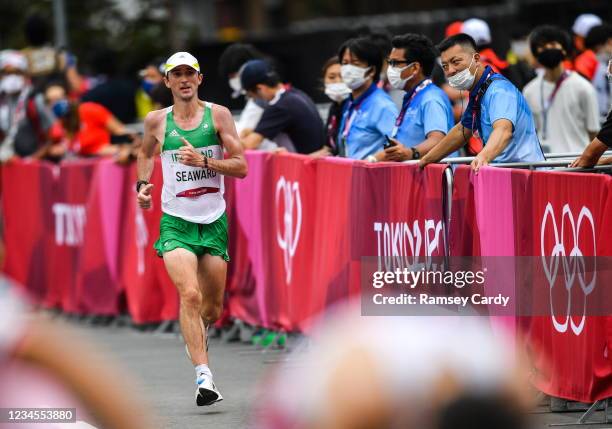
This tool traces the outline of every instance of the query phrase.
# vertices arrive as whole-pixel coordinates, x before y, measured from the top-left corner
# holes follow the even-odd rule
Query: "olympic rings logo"
[[[544,271],[549,284],[550,307],[553,326],[558,333],[565,333],[570,328],[576,336],[580,335],[584,328],[586,319],[586,298],[594,290],[596,279],[596,265],[594,266],[592,278],[587,282],[586,275],[586,266],[584,258],[585,254],[579,244],[581,227],[590,228],[593,246],[592,253],[586,256],[596,256],[595,226],[592,213],[587,207],[583,206],[580,211],[576,222],[568,204],[564,204],[561,215],[561,228],[560,235],[552,204],[548,203],[544,213],[541,225],[541,255]],[[552,294],[560,268],[562,264],[564,282],[568,297],[565,320],[558,321],[555,315]],[[571,296],[571,291],[577,279],[585,298],[580,323],[575,323],[570,311],[572,307]],[[552,249],[546,249],[546,233],[549,222],[552,226],[554,244]],[[566,248],[564,241],[567,226],[571,239],[570,247]]]
[[[299,241],[302,221],[302,205],[299,186],[299,183],[287,181],[282,175],[277,183],[275,197],[277,215],[282,201],[283,214],[282,223],[277,223],[277,242],[283,253],[286,278],[286,283],[290,285],[292,277],[292,262]]]

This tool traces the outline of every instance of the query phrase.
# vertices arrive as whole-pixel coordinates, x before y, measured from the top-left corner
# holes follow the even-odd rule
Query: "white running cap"
[[[491,36],[490,29],[488,25],[484,20],[476,18],[472,18],[463,22],[462,28],[462,32],[472,37],[475,41],[477,45],[482,45],[491,43]]]
[[[595,26],[603,24],[601,18],[596,15],[592,14],[580,14],[576,19],[572,27],[572,31],[579,36],[586,37],[589,31]]]
[[[168,58],[165,64],[164,70],[166,75],[173,69],[181,65],[186,65],[192,68],[198,72],[200,72],[200,67],[198,61],[194,56],[187,52],[177,52]]]

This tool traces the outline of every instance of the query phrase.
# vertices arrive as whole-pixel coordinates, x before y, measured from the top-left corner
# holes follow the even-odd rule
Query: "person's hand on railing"
[[[604,143],[597,138],[594,138],[591,142],[585,149],[581,156],[568,165],[569,167],[576,168],[588,168],[592,167],[597,164],[600,158],[605,152],[609,148]]]
[[[489,160],[480,152],[471,163],[471,167],[475,174],[478,174],[479,170],[483,167],[489,165]]]

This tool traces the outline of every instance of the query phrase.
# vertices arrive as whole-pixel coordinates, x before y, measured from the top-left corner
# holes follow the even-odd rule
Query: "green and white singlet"
[[[223,175],[209,169],[184,165],[178,159],[179,149],[184,146],[181,137],[185,138],[198,152],[209,158],[223,160],[223,149],[218,137],[212,118],[212,103],[205,102],[202,122],[195,128],[191,130],[184,130],[178,127],[173,118],[172,106],[167,108],[166,121],[166,127],[161,155],[163,175],[162,202],[162,212],[194,223],[209,224],[220,218],[225,212],[226,204],[223,197],[224,189]]]

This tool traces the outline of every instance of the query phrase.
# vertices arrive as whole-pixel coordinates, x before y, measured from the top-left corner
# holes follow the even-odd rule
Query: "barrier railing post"
[[[448,268],[448,259],[450,255],[450,234],[449,236],[452,208],[453,182],[454,178],[452,169],[450,166],[445,169],[443,179],[443,190],[444,196],[443,200],[444,216],[444,228],[445,250],[445,264]]]

